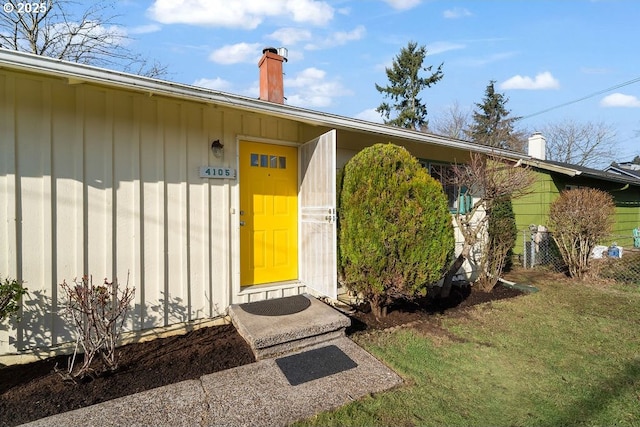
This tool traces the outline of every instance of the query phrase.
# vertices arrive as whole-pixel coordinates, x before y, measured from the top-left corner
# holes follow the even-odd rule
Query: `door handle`
[[[239,222],[240,226],[245,226],[245,221],[241,221]]]

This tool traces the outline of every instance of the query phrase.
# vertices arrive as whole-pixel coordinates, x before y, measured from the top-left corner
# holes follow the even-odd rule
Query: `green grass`
[[[332,412],[322,413],[300,425],[488,426],[640,425],[640,293],[618,288],[587,286],[555,278],[549,282],[539,279],[532,283],[542,291],[520,298],[492,303],[474,308],[467,317],[454,319],[441,318],[448,336],[430,334],[407,328],[356,335],[354,340],[401,375],[406,383],[399,388],[360,400]]]

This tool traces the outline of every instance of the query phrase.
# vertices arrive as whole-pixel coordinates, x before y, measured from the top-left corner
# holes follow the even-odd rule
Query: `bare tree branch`
[[[470,111],[465,111],[457,101],[452,104],[441,114],[435,118],[430,120],[429,131],[441,135],[459,139],[467,139],[465,131],[469,128],[471,121],[471,115]]]
[[[49,0],[48,2],[34,3],[27,9],[24,2],[13,0],[6,0],[13,12],[0,15],[0,47],[84,64],[115,68],[127,71],[136,70],[136,74],[158,77],[166,73],[166,67],[143,57],[131,51],[128,46],[131,40],[128,36],[125,28],[117,23],[118,16],[112,12],[115,1],[95,2],[78,14],[72,12],[84,3],[71,0]]]
[[[459,190],[459,200],[472,198],[473,202],[468,210],[458,209],[454,216],[454,220],[464,240],[461,252],[450,268],[446,276],[441,293],[442,298],[448,296],[450,291],[453,277],[462,266],[465,260],[470,260],[472,251],[476,248],[481,254],[492,249],[487,246],[488,242],[486,237],[488,222],[492,220],[492,211],[495,204],[499,201],[506,198],[516,198],[527,194],[536,178],[534,173],[528,168],[498,156],[475,153],[471,153],[469,163],[455,166],[450,180]],[[480,257],[480,275],[487,274],[496,275],[496,272],[487,271],[487,265],[483,265],[490,259]]]
[[[541,131],[546,137],[546,159],[582,166],[591,167],[604,166],[615,160],[618,152],[616,136],[616,131],[609,125],[603,122],[586,122],[582,123],[567,119],[563,121],[546,125]]]

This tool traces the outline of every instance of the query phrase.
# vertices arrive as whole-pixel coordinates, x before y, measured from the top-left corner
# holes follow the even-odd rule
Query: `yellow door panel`
[[[293,147],[241,141],[239,162],[240,196],[240,219],[244,225],[240,227],[241,285],[244,286],[297,279],[298,269],[297,250],[298,236],[297,231],[298,217],[297,148]]]

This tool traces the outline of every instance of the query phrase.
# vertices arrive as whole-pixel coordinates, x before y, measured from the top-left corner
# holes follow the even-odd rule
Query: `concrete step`
[[[229,307],[229,315],[234,325],[240,334],[250,345],[257,360],[273,357],[293,351],[322,342],[345,336],[345,328],[350,325],[350,319],[335,309],[310,295],[304,293],[303,297],[309,300],[310,304],[306,309],[292,314],[280,315],[261,315],[248,312],[242,307],[252,304],[252,308],[261,303],[234,304]],[[281,298],[286,305],[289,297]],[[264,304],[273,304],[273,300],[267,300]]]

